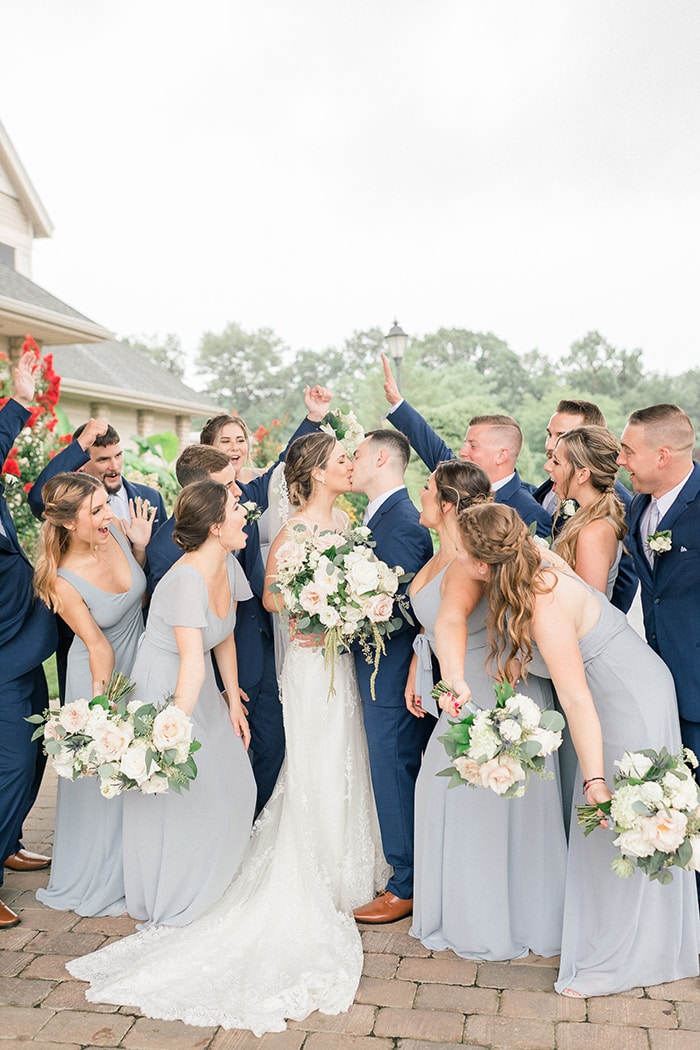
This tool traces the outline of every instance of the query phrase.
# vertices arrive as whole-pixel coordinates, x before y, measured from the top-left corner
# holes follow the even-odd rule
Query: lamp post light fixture
[[[385,338],[388,345],[390,355],[394,362],[396,369],[397,385],[400,392],[402,388],[401,375],[401,365],[407,345],[408,340],[408,336],[398,324],[395,318],[393,325]]]

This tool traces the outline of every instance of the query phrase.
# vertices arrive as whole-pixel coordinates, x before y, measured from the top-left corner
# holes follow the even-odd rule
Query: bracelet
[[[590,785],[595,782],[605,782],[605,777],[595,777],[584,780],[582,786],[584,795],[587,791]]]

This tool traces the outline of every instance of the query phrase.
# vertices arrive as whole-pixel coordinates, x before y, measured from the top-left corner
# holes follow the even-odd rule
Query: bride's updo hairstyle
[[[561,448],[569,461],[570,467],[567,483],[578,470],[589,469],[590,481],[597,494],[596,498],[588,507],[579,509],[566,523],[557,537],[554,546],[557,553],[571,565],[575,567],[578,538],[583,526],[594,520],[608,518],[612,521],[618,540],[622,540],[626,534],[625,507],[613,489],[618,471],[617,458],[621,445],[607,428],[599,426],[583,426],[562,434],[554,451]],[[563,500],[567,496],[561,493]]]
[[[285,464],[285,478],[288,488],[290,504],[296,507],[303,507],[311,497],[314,485],[313,470],[324,469],[337,440],[334,435],[319,431],[295,439],[288,449]]]
[[[55,586],[59,564],[70,544],[71,532],[66,526],[75,520],[83,502],[100,490],[104,491],[101,481],[91,475],[83,473],[58,473],[42,487],[42,498],[44,503],[43,522],[40,532],[37,561],[34,576],[34,591],[40,599],[57,613],[61,612],[61,603],[56,593]]]
[[[495,657],[498,670],[504,678],[519,677],[532,657],[532,643],[530,629],[536,595],[551,591],[556,581],[548,583],[542,579],[540,549],[533,540],[527,527],[515,510],[504,504],[484,503],[471,506],[458,516],[461,547],[477,561],[487,564],[490,570],[484,584],[488,606],[487,623],[491,645],[491,658]]]
[[[175,525],[173,531],[173,540],[186,552],[197,550],[209,538],[211,526],[221,524],[225,520],[228,490],[224,485],[210,479],[206,479],[186,485],[178,496],[174,507]]]
[[[456,514],[460,513],[475,502],[491,501],[492,497],[491,483],[484,470],[473,462],[454,459],[438,463],[434,473],[434,479],[439,503],[447,502],[455,506]]]

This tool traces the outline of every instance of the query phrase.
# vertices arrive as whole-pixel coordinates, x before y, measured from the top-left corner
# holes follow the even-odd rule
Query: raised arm
[[[454,453],[444,442],[421,415],[406,400],[392,401],[398,390],[393,380],[387,358],[383,355],[385,374],[385,391],[388,399],[394,406],[388,413],[386,418],[393,426],[407,437],[411,445],[421,459],[432,472],[439,462],[456,458]]]
[[[105,433],[108,425],[107,421],[91,418],[78,438],[71,443],[48,462],[37,478],[28,495],[28,502],[31,510],[35,517],[41,519],[44,508],[42,490],[45,483],[57,474],[63,472],[72,472],[77,470],[90,460],[89,449],[94,443],[97,436]]]

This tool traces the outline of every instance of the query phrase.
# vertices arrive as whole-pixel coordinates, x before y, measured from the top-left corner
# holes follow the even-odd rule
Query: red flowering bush
[[[53,358],[50,353],[43,357],[34,339],[28,335],[23,345],[23,352],[32,351],[40,362],[36,375],[36,391],[28,422],[18,436],[15,445],[0,468],[0,480],[4,487],[5,497],[21,543],[29,555],[33,554],[40,526],[29,509],[26,495],[49,459],[59,451],[65,439],[55,434],[58,419],[55,410],[60,394],[60,378],[53,369]],[[11,366],[6,354],[0,353],[0,409],[12,395]]]
[[[251,457],[255,466],[264,469],[270,466],[278,457],[285,443],[281,433],[283,424],[278,419],[274,419],[268,428],[261,424],[251,436]]]

